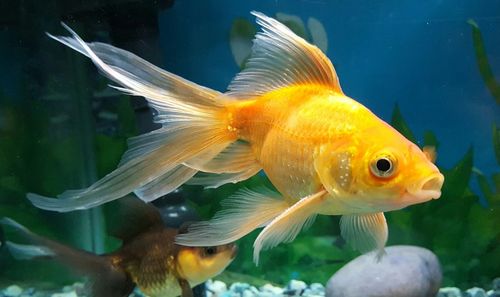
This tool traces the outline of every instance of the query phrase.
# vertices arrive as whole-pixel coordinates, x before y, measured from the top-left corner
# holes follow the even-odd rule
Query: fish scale
[[[218,213],[209,221],[191,225],[188,233],[176,236],[176,243],[196,247],[224,244],[238,239],[257,228],[265,226],[254,243],[254,261],[258,261],[259,251],[294,239],[303,227],[309,225],[317,214],[341,215],[341,233],[352,246],[361,252],[384,248],[388,231],[383,212],[393,210],[439,198],[444,178],[427,154],[361,104],[344,94],[332,63],[320,49],[298,36],[282,23],[259,12],[252,12],[262,29],[256,36],[246,67],[232,80],[225,94],[201,86],[159,68],[128,52],[103,43],[86,43],[70,28],[71,37],[51,37],[90,58],[103,74],[118,84],[117,89],[131,95],[144,97],[160,116],[154,120],[163,126],[151,133],[134,137],[118,168],[86,189],[62,192],[60,200],[31,193],[27,197],[39,208],[61,212],[93,207],[122,197],[132,191],[144,201],[150,201],[167,194],[186,182],[213,187],[248,179],[262,168],[281,195],[264,190],[257,192],[244,190],[228,198],[227,208]]]
[[[348,118],[358,117],[360,113],[367,113],[366,108],[353,107],[353,100],[347,100],[337,95],[329,89],[316,85],[292,86],[291,87],[272,92],[254,100],[251,104],[243,103],[241,109],[236,112],[241,117],[234,119],[244,123],[241,134],[242,139],[248,139],[257,155],[256,156],[273,185],[286,197],[294,201],[318,191],[322,185],[314,168],[313,156],[317,147],[324,143],[342,141],[343,137],[362,127],[356,127],[349,123]],[[332,104],[331,100],[340,102]],[[241,123],[235,126],[243,126]]]

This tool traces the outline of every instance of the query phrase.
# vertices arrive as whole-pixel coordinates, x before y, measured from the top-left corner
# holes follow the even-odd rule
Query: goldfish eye
[[[208,247],[204,248],[204,254],[207,258],[208,257],[215,255],[217,252],[217,247]]]
[[[376,176],[382,178],[387,178],[393,175],[395,167],[393,162],[390,157],[386,156],[385,156],[377,158],[371,165],[370,168],[372,173]]]

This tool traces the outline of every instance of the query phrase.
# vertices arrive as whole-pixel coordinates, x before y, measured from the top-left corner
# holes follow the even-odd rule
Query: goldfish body
[[[192,296],[191,288],[219,274],[230,264],[236,253],[236,246],[232,244],[209,247],[185,247],[175,244],[174,240],[179,231],[176,229],[164,227],[158,212],[151,206],[141,203],[138,208],[150,208],[149,212],[153,214],[149,224],[137,234],[130,238],[124,240],[124,245],[118,250],[112,253],[100,256],[74,249],[33,233],[18,223],[8,218],[1,219],[0,224],[12,228],[35,245],[18,244],[6,241],[5,245],[10,250],[14,257],[21,259],[46,258],[58,260],[79,272],[87,275],[92,279],[91,287],[92,297],[128,297],[136,285],[146,295],[152,297],[171,297],[180,296],[185,297]]]
[[[377,249],[381,252],[387,239],[387,227],[383,212],[397,209],[439,197],[444,178],[437,168],[420,149],[362,105],[343,93],[332,63],[318,48],[308,43],[279,22],[260,13],[253,12],[264,31],[257,34],[247,68],[236,76],[224,94],[197,85],[158,68],[125,51],[100,43],[85,43],[72,31],[73,37],[52,37],[89,57],[104,74],[122,86],[118,89],[130,94],[144,96],[158,112],[155,121],[164,125],[160,129],[132,139],[119,167],[114,171],[87,189],[65,192],[57,199],[30,194],[31,201],[40,208],[61,211],[87,208],[117,199],[133,190],[144,201],[154,200],[187,182],[212,187],[247,179],[262,169],[279,192],[244,190],[223,202],[226,209],[215,215],[212,220],[192,225],[188,233],[177,236],[176,242],[183,245],[198,246],[222,244],[234,241],[259,227],[265,227],[254,243],[254,260],[258,261],[259,251],[294,239],[300,230],[311,223],[317,214],[342,215],[341,230],[343,237],[355,248],[363,252]]]

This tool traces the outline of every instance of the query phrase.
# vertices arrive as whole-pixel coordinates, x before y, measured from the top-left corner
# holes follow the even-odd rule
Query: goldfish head
[[[353,135],[343,146],[329,150],[336,152],[329,157],[330,170],[318,171],[326,189],[340,200],[344,213],[355,213],[389,211],[439,198],[444,180],[443,176],[433,163],[434,155],[430,150],[423,151],[386,123],[378,120],[367,129]],[[325,178],[328,173],[332,176]]]
[[[231,243],[231,244],[209,247],[181,247],[177,256],[178,268],[180,274],[184,278],[193,286],[204,282],[210,278],[212,278],[219,274],[230,264],[237,254],[237,246]]]

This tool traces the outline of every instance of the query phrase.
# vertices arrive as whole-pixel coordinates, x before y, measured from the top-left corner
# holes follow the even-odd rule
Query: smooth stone
[[[276,295],[270,292],[260,292],[258,296],[259,297],[275,297],[280,296],[280,297],[283,295]]]
[[[16,285],[12,285],[8,287],[3,291],[3,294],[7,297],[15,297],[19,296],[23,293],[23,289],[20,287]]]
[[[495,278],[492,282],[492,290],[495,291],[499,292],[500,294],[500,277]]]
[[[68,286],[64,286],[62,289],[62,292],[65,293],[67,293],[73,291],[73,286],[67,285]]]
[[[78,297],[78,296],[75,291],[69,291],[71,292],[55,293],[50,296],[52,297]]]
[[[500,297],[500,291],[489,290],[487,293],[487,296],[490,297]]]
[[[313,283],[309,286],[309,290],[310,289],[312,294],[324,295],[325,291],[325,287],[322,284],[318,283]]]
[[[441,283],[442,277],[441,267],[437,258],[432,252],[424,248],[413,246],[393,246],[385,248],[386,253],[378,263],[373,252],[362,255],[351,261],[333,275],[328,282],[326,292],[326,297],[428,297],[435,297],[439,289]]]
[[[276,295],[281,295],[283,292],[284,291],[283,288],[277,287],[270,284],[265,284],[264,286],[260,287],[261,294],[263,292],[267,292]]]
[[[311,289],[307,288],[309,289],[305,289],[300,296],[311,297],[324,297],[325,295],[323,291],[323,293],[313,292]],[[301,293],[299,292],[298,292],[299,294]]]
[[[244,297],[255,297],[259,295],[257,294],[256,293],[251,291],[252,290],[245,290],[241,296]]]
[[[462,294],[460,289],[455,287],[447,287],[439,289],[439,291],[437,295],[437,297],[462,297]]]
[[[216,296],[222,293],[227,291],[227,285],[223,282],[218,280],[212,281],[210,280],[206,282],[206,288],[207,290],[212,292]]]
[[[476,287],[467,289],[465,293],[467,297],[487,297],[487,295],[484,289]]]
[[[255,286],[249,286],[251,287],[247,290],[254,293],[258,295],[260,292]]]
[[[289,290],[302,291],[306,289],[307,288],[307,284],[305,282],[298,280],[291,280],[288,285],[287,287]]]
[[[241,294],[246,290],[250,288],[250,285],[245,283],[235,282],[237,283],[233,283],[230,287],[230,291]]]

